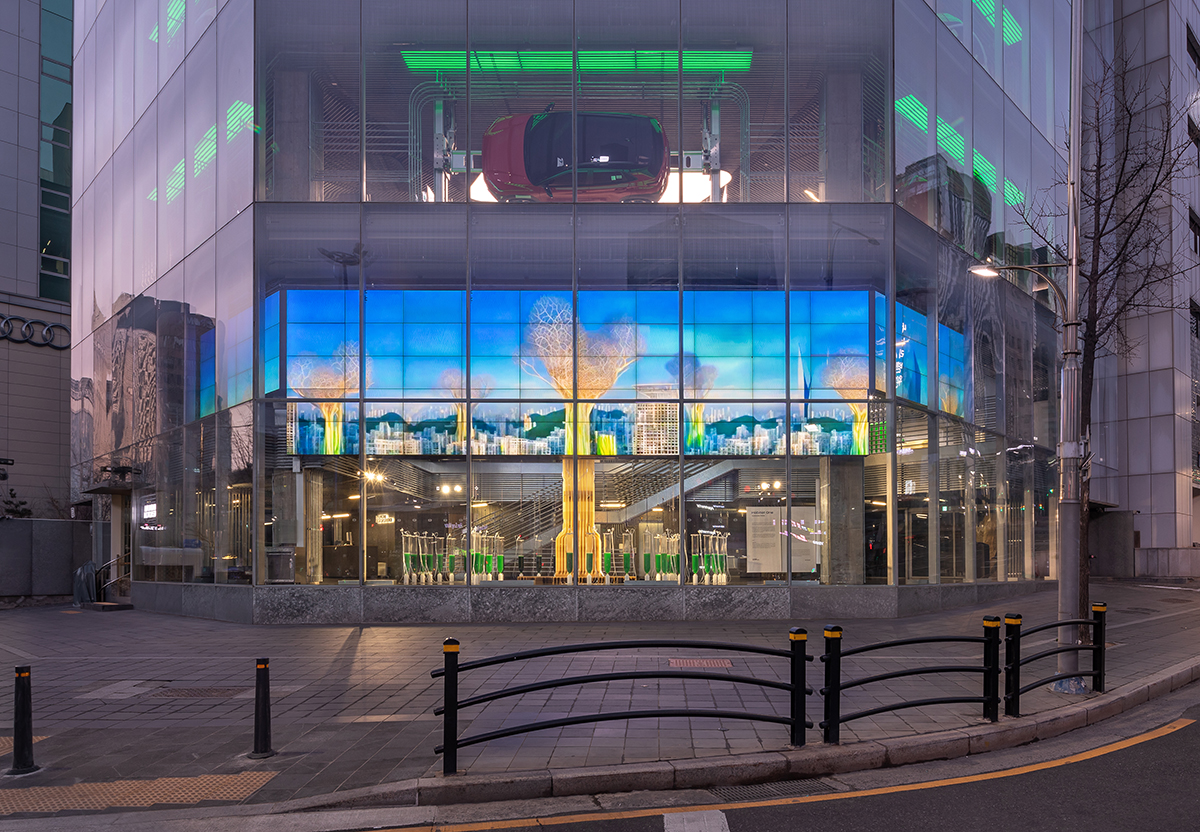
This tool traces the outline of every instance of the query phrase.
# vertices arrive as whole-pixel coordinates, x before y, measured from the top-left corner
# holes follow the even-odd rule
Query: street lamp
[[[1077,278],[1074,269],[1069,274],[1067,294],[1042,269],[1069,267],[1069,263],[1047,263],[1037,268],[1023,265],[996,266],[989,263],[968,268],[971,273],[986,278],[996,278],[1004,271],[1025,271],[1037,275],[1056,296],[1063,325],[1060,428],[1058,449],[1059,467],[1059,533],[1058,604],[1059,620],[1070,620],[1079,617],[1080,525],[1080,466],[1082,455],[1080,433],[1078,328],[1080,324],[1078,312]],[[1078,652],[1070,651],[1058,654],[1058,674],[1067,675],[1078,673]],[[1076,642],[1074,627],[1059,627],[1059,643],[1063,646]],[[1070,677],[1059,684],[1064,692],[1080,692],[1081,684],[1078,677]]]

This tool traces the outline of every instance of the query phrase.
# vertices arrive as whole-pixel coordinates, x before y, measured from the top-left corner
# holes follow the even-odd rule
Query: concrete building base
[[[1200,546],[1190,548],[1142,548],[1134,551],[1134,575],[1129,577],[1172,578],[1180,578],[1200,577]]]
[[[544,587],[490,586],[477,587],[445,586],[256,586],[133,582],[132,599],[136,609],[239,623],[272,624],[392,624],[645,621],[686,621],[792,619],[837,621],[867,618],[899,618],[1002,600],[1056,588],[1054,581],[1017,581],[1013,582],[916,586],[825,586],[821,585],[693,587],[577,586]]]

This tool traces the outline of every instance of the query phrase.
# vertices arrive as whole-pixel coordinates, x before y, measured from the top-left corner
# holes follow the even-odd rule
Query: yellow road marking
[[[1191,719],[1181,718],[1161,727],[1137,736],[1062,758],[998,771],[932,781],[848,792],[747,802],[590,813],[550,817],[491,821],[476,823],[391,828],[384,832],[486,832],[484,830],[558,826],[578,823],[641,818],[669,814],[702,811],[722,811],[813,803],[913,791],[999,779],[1062,766],[1102,756],[1171,734],[1193,723]]]

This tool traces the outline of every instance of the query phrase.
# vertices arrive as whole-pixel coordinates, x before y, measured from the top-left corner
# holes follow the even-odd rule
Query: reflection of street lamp
[[[837,240],[844,230],[863,238],[870,246],[880,246],[880,241],[857,229],[833,220],[831,213],[829,222],[831,226],[837,226],[837,230],[831,233],[825,265],[825,281],[827,288],[831,288],[833,279],[833,257]]]
[[[1078,613],[1080,558],[1080,475],[1083,446],[1080,435],[1079,368],[1078,328],[1079,320],[1077,269],[1069,269],[1066,294],[1042,269],[1071,266],[1067,263],[1048,263],[1036,268],[1019,265],[1004,266],[980,265],[969,268],[970,273],[987,278],[998,277],[1002,271],[1016,270],[1029,272],[1037,276],[1055,295],[1059,305],[1058,313],[1063,322],[1060,431],[1058,448],[1059,470],[1059,547],[1058,596],[1060,620],[1075,618]],[[1058,674],[1070,674],[1078,671],[1078,652],[1059,653]],[[1060,643],[1073,643],[1074,639],[1067,636],[1068,628],[1061,628],[1059,636]]]

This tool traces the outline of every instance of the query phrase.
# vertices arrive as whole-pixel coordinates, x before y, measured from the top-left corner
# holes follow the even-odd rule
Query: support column
[[[865,556],[863,460],[856,456],[821,456],[819,495],[820,517],[825,523],[826,542],[821,555],[821,583],[828,584],[861,585],[865,582]]]

